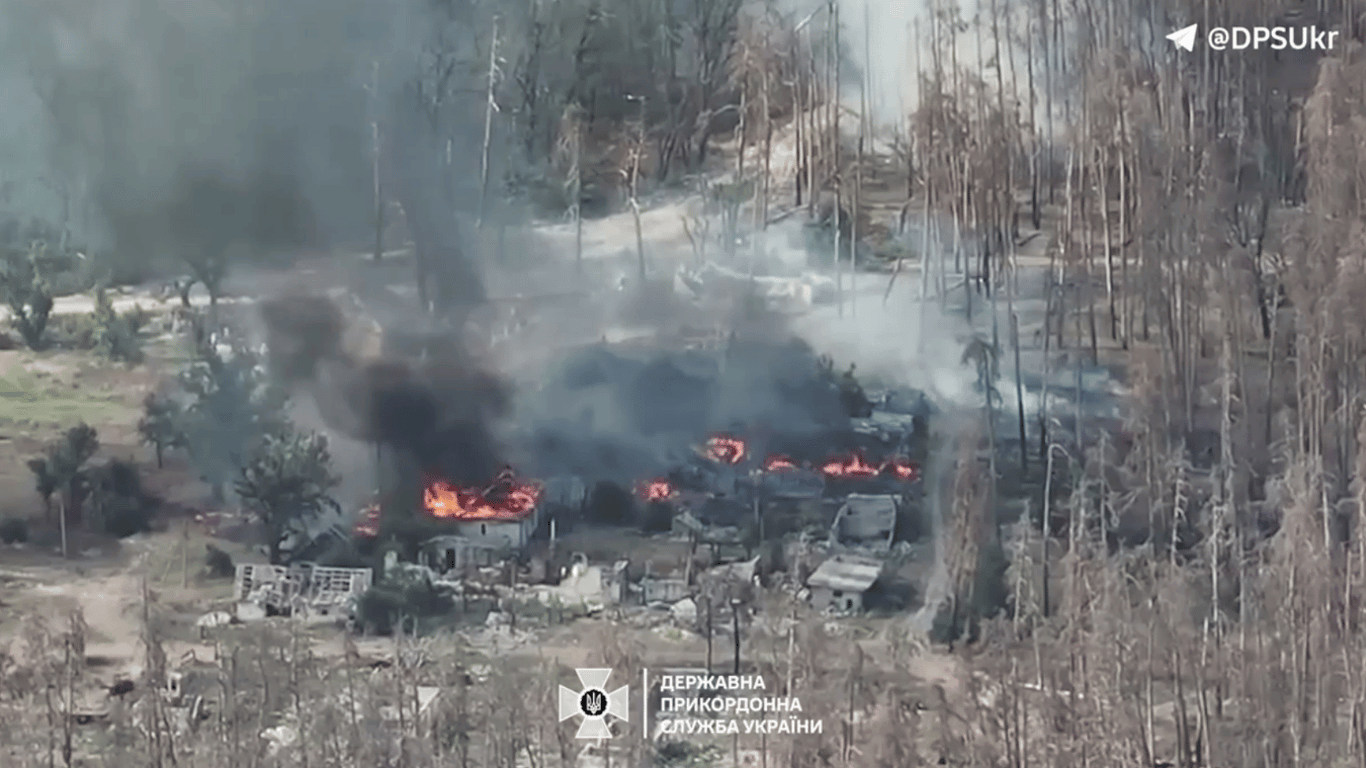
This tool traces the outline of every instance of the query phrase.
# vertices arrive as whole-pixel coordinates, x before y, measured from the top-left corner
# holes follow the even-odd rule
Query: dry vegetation
[[[1366,756],[1366,651],[1360,620],[1366,561],[1361,533],[1366,511],[1366,250],[1366,70],[1360,2],[1322,1],[1292,21],[1345,30],[1338,49],[1323,57],[1308,53],[1171,56],[1138,5],[1115,2],[994,2],[972,12],[938,2],[919,29],[921,100],[901,142],[908,191],[903,220],[947,218],[958,225],[925,236],[950,244],[955,268],[930,269],[941,297],[958,290],[1012,319],[998,346],[1021,350],[1015,306],[1031,268],[1045,279],[1046,321],[1036,350],[1053,381],[1061,366],[1121,368],[1131,395],[1122,425],[1041,408],[1037,424],[1019,424],[1020,465],[1054,468],[1024,519],[998,541],[996,463],[978,467],[978,438],[967,439],[952,492],[954,612],[976,610],[981,551],[996,543],[1009,550],[1006,617],[962,616],[973,640],[948,658],[890,631],[831,637],[827,624],[785,604],[766,606],[746,631],[745,660],[800,695],[827,731],[766,749],[766,759],[792,766],[843,764],[1286,766],[1359,764]],[[156,596],[143,597],[144,679],[125,697],[92,692],[84,619],[32,623],[0,661],[0,754],[5,765],[214,766],[573,765],[581,747],[552,715],[554,689],[566,674],[524,660],[496,660],[482,673],[453,638],[396,641],[388,666],[320,659],[298,633],[273,624],[215,632],[213,662],[185,667],[204,687],[170,694]],[[611,185],[635,203],[641,175],[660,180],[702,168],[710,135],[734,129],[740,180],[757,174],[758,222],[781,188],[814,210],[820,192],[833,192],[836,210],[856,208],[850,235],[872,228],[860,198],[863,135],[852,153],[839,143],[832,33],[800,32],[779,13],[725,0],[694,0],[681,19],[659,4],[629,4],[631,13],[574,15],[567,4],[532,4],[533,16],[506,20],[498,35],[510,71],[492,88],[502,101],[523,100],[513,129],[532,167],[550,155],[560,161],[548,174],[576,214],[588,185]],[[1179,17],[1268,25],[1291,4],[1222,2],[1206,6],[1159,3]],[[630,681],[649,660],[610,622],[590,647]],[[775,125],[796,133],[796,177],[769,174]],[[558,115],[545,105],[550,72],[571,71],[569,109]],[[645,742],[628,735],[606,761],[642,764]],[[1002,406],[988,397],[981,433],[996,446],[992,411]],[[443,692],[428,710],[418,703],[428,685]]]

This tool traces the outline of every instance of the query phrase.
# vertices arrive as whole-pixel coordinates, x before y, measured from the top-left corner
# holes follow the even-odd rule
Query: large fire
[[[876,465],[869,462],[859,453],[854,453],[847,456],[829,460],[820,466],[820,471],[828,478],[851,479],[869,479],[886,475],[890,475],[900,480],[914,482],[919,476],[919,467],[915,463],[900,457],[894,457]]]
[[[535,481],[526,481],[516,478],[509,470],[505,470],[491,487],[484,489],[458,487],[443,479],[433,479],[428,482],[423,493],[423,506],[427,513],[437,518],[461,520],[517,520],[529,515],[540,501],[544,491],[543,485]]]
[[[644,501],[650,502],[671,500],[677,496],[678,492],[667,479],[661,478],[638,484],[637,493]]]
[[[747,446],[743,440],[736,438],[724,436],[714,436],[708,440],[706,452],[711,459],[720,463],[735,465],[743,461],[747,453]]]

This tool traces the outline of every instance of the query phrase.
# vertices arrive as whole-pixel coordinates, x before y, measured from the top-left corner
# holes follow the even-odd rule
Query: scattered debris
[[[204,615],[197,619],[195,623],[196,627],[203,629],[219,627],[234,623],[235,619],[231,614],[221,611],[216,611]]]
[[[690,598],[685,598],[671,605],[670,611],[674,620],[680,624],[686,626],[693,626],[697,623],[698,613],[695,601]]]
[[[352,611],[355,600],[371,586],[373,578],[372,569],[342,568],[326,568],[309,564],[288,567],[256,564],[239,564],[236,568],[233,598],[239,604],[238,618],[246,620],[255,611],[240,608],[244,604],[258,606],[263,616],[272,612],[304,618],[337,618]]]

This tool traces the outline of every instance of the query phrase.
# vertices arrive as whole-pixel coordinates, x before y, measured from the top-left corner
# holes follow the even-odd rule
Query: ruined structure
[[[883,553],[890,551],[896,526],[900,505],[897,497],[892,495],[849,494],[838,513],[831,530],[831,544],[837,547],[868,550]]]
[[[450,535],[435,537],[423,543],[419,552],[419,563],[439,574],[443,574],[461,570],[471,567],[491,567],[497,562],[498,548],[466,537]]]
[[[807,580],[812,606],[819,610],[830,610],[846,612],[861,611],[865,605],[865,595],[882,576],[882,563],[870,559],[851,556],[835,556],[823,562]]]
[[[252,613],[261,616],[271,613],[318,619],[340,618],[349,612],[355,600],[372,586],[373,575],[370,569],[320,567],[309,564],[289,567],[263,564],[237,564],[233,597],[238,606],[239,617]]]

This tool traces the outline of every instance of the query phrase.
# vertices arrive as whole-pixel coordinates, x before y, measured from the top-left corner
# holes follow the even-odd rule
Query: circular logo
[[[602,690],[594,689],[587,689],[581,695],[579,701],[579,706],[582,713],[588,717],[597,717],[605,714],[607,703],[607,696]]]

